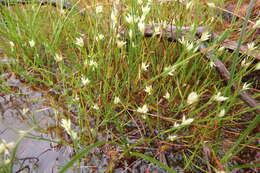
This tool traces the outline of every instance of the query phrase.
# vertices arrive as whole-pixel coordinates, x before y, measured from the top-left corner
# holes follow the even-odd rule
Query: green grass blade
[[[172,173],[176,173],[176,171],[175,171],[166,165],[159,161],[151,157],[140,153],[132,152],[131,151],[131,155],[134,156],[142,158],[160,167],[161,168],[165,169],[167,172]]]
[[[65,173],[65,171],[66,171],[72,166],[73,166],[74,163],[79,160],[93,149],[106,143],[106,141],[99,141],[101,142],[97,142],[92,145],[89,146],[84,149],[72,158],[59,172],[60,173]]]

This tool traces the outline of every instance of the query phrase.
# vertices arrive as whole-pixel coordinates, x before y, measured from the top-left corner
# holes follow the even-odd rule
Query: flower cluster
[[[62,119],[61,124],[61,125],[74,141],[75,140],[77,139],[77,135],[76,132],[73,131],[71,127],[71,123],[70,119]]]

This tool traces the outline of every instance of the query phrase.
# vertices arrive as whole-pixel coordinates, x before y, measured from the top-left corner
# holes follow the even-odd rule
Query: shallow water
[[[13,168],[13,172],[34,173],[45,173],[57,172],[58,168],[68,162],[73,152],[72,148],[63,146],[57,147],[57,143],[50,142],[45,140],[34,139],[31,137],[38,137],[51,140],[56,141],[54,134],[48,134],[40,133],[36,130],[38,124],[41,128],[45,128],[56,123],[52,117],[52,108],[46,106],[42,103],[44,100],[42,93],[32,90],[21,83],[14,75],[8,74],[4,74],[0,76],[7,79],[8,85],[16,90],[16,94],[5,94],[1,93],[0,102],[0,136],[1,140],[5,140],[7,142],[13,142],[15,143],[21,140],[16,153],[16,160]],[[24,135],[21,131],[27,131],[28,133]]]

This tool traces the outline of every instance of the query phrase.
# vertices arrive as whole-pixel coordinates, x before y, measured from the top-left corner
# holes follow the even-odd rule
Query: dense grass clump
[[[174,172],[175,165],[167,164],[157,157],[162,153],[178,152],[173,148],[178,145],[183,159],[180,165],[187,172],[195,169],[205,172],[212,170],[217,171],[229,171],[236,167],[248,167],[247,163],[233,166],[227,163],[235,157],[240,157],[240,152],[254,144],[260,134],[252,133],[260,120],[254,112],[254,108],[249,108],[238,98],[239,92],[231,92],[231,84],[226,82],[220,77],[211,61],[204,58],[204,52],[197,51],[201,43],[207,44],[209,51],[213,51],[216,57],[222,60],[233,71],[232,80],[238,82],[246,90],[250,85],[240,83],[244,76],[256,70],[253,57],[227,51],[221,47],[221,42],[210,38],[211,31],[217,31],[226,38],[233,37],[243,21],[234,19],[226,28],[227,23],[220,14],[225,1],[214,1],[207,3],[203,1],[146,1],[126,0],[121,2],[79,2],[74,4],[70,10],[35,4],[17,5],[10,7],[1,6],[0,19],[0,46],[8,59],[7,63],[0,64],[0,73],[13,73],[27,85],[39,91],[43,91],[49,100],[45,104],[53,108],[53,115],[57,124],[56,128],[66,133],[70,139],[66,141],[61,135],[57,134],[63,145],[71,145],[75,150],[75,156],[72,160],[80,162],[92,148],[104,144],[98,141],[102,138],[108,144],[117,148],[114,154],[119,158],[108,165],[108,170],[112,171],[120,166],[120,162],[141,158],[150,162],[170,172]],[[176,25],[177,29],[187,25],[191,27],[189,34],[183,36],[175,42],[170,42],[159,35],[168,24]],[[241,43],[245,42],[250,43],[248,51],[256,50],[258,39],[254,37],[257,27],[248,27]],[[158,35],[147,39],[144,35],[146,24],[151,24]],[[4,79],[0,79],[0,92],[6,93],[13,92],[5,83]],[[208,30],[203,33],[201,38],[197,38],[195,31],[198,26],[207,26]],[[254,98],[259,100],[259,90],[254,89],[252,93]],[[78,6],[84,8],[84,16],[78,10]],[[61,172],[72,166],[74,162],[70,162]],[[256,82],[254,78],[249,81],[253,87]],[[146,154],[151,148],[157,151]],[[240,132],[232,132],[232,129],[240,129]],[[82,151],[81,147],[92,146]],[[244,122],[245,115],[251,116]],[[42,130],[42,132],[48,133],[48,128]],[[230,147],[225,148],[227,141]],[[205,156],[205,150],[210,151]],[[207,166],[200,166],[197,162]],[[255,17],[249,20],[255,21]],[[252,169],[256,166],[251,165]]]

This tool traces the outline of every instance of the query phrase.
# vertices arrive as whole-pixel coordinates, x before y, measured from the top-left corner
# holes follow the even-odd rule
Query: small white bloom
[[[14,42],[10,41],[9,42],[9,43],[12,49],[13,47],[14,49]]]
[[[81,80],[82,84],[85,85],[90,83],[90,80],[87,78],[83,76],[82,75]]]
[[[149,66],[150,65],[145,63],[147,62],[142,62],[141,68],[143,71],[147,71],[147,70]]]
[[[141,19],[139,17],[131,14],[127,14],[125,18],[126,22],[130,24],[132,24],[136,23]]]
[[[172,73],[174,73],[176,69],[175,66],[169,66],[164,68],[164,72],[171,76],[175,75]]]
[[[208,40],[211,36],[212,35],[208,33],[210,32],[203,32],[201,37],[200,40],[200,41],[204,41]]]
[[[260,62],[258,62],[255,67],[255,70],[260,70]]]
[[[90,64],[88,65],[94,68],[97,68],[98,66],[97,62],[93,60],[90,60],[88,64]]]
[[[243,85],[242,90],[246,90],[250,89],[250,84],[245,82]]]
[[[193,2],[191,1],[186,3],[186,8],[187,10],[193,7]]]
[[[222,52],[225,48],[226,47],[222,46],[217,50],[220,52]]]
[[[226,112],[225,109],[222,109],[217,116],[219,117],[223,117],[224,116]]]
[[[170,97],[170,96],[169,92],[166,92],[166,93],[163,97],[168,100]]]
[[[244,67],[249,67],[251,63],[248,61],[248,58],[244,58],[241,62],[241,66]]]
[[[56,53],[54,58],[56,62],[59,62],[63,60],[63,59],[62,55],[61,55],[57,53]]]
[[[71,123],[70,119],[62,119],[61,121],[61,125],[67,132],[71,131]]]
[[[117,43],[117,47],[120,48],[122,48],[125,44],[126,46],[126,42],[125,41],[117,40],[116,43]]]
[[[214,8],[216,7],[214,3],[207,3],[208,6]]]
[[[0,145],[0,154],[3,153],[9,154],[9,150],[13,149],[15,146],[14,142],[7,143],[5,140],[2,140],[2,143]]]
[[[73,103],[74,102],[80,101],[79,100],[79,98],[77,94],[72,98]]]
[[[151,95],[152,91],[152,86],[150,85],[151,86],[146,86],[145,91],[147,93],[149,94],[147,95]]]
[[[212,61],[210,61],[210,67],[212,67],[212,68],[216,66],[214,62]]]
[[[104,39],[104,35],[102,34],[97,34],[99,35],[94,38],[96,39],[94,40],[99,41]]]
[[[228,97],[223,96],[222,97],[220,92],[219,91],[214,97],[213,95],[213,100],[220,102],[224,101],[228,99]]]
[[[191,92],[188,97],[187,100],[188,105],[190,105],[198,101],[199,97],[197,93],[195,92]]]
[[[29,43],[30,47],[34,47],[35,45],[35,41],[34,40],[30,40]]]
[[[95,104],[91,107],[94,108],[92,109],[99,110],[99,106],[96,104]]]
[[[182,121],[181,125],[187,125],[191,124],[194,120],[193,118],[186,119],[186,117],[184,115]]]
[[[145,114],[149,111],[148,107],[145,103],[145,105],[142,106],[144,107],[138,107],[137,112]]]
[[[150,9],[150,6],[148,5],[144,6],[142,6],[142,11],[144,16],[145,16],[149,13]]]
[[[79,47],[83,47],[84,45],[84,41],[82,37],[77,37],[79,38],[76,38],[75,44],[79,46]]]
[[[137,0],[137,3],[141,5],[143,2],[143,0]]]
[[[62,119],[61,125],[69,135],[70,135],[73,140],[77,139],[77,134],[73,131],[71,127],[71,123],[70,119]]]
[[[23,108],[22,110],[22,114],[25,115],[29,112],[29,108]]]
[[[138,23],[138,27],[141,33],[144,34],[145,30],[145,23],[141,22],[140,22]]]
[[[194,47],[194,46],[193,42],[185,40],[185,39],[183,36],[180,40],[179,38],[179,42],[188,50],[186,51],[191,51]],[[198,48],[197,46],[197,48],[192,51],[195,52]]]
[[[121,102],[121,101],[119,97],[115,97],[114,100],[114,104],[117,104]]]
[[[168,140],[173,141],[178,137],[175,135],[169,135],[167,138]]]
[[[192,42],[188,42],[187,40],[186,44],[187,42],[186,47],[186,48],[189,52],[190,51],[192,50],[194,46]]]
[[[146,120],[147,119],[147,115],[143,114],[142,117],[142,119]]]
[[[173,127],[176,128],[180,126],[180,124],[179,124],[176,122],[175,122]]]
[[[252,51],[256,49],[255,44],[256,43],[252,42],[247,44],[248,50],[248,51]]]
[[[260,19],[258,19],[255,24],[254,23],[253,29],[259,28],[260,26]]]
[[[96,8],[96,13],[98,14],[103,12],[103,6],[101,5],[97,5]]]

